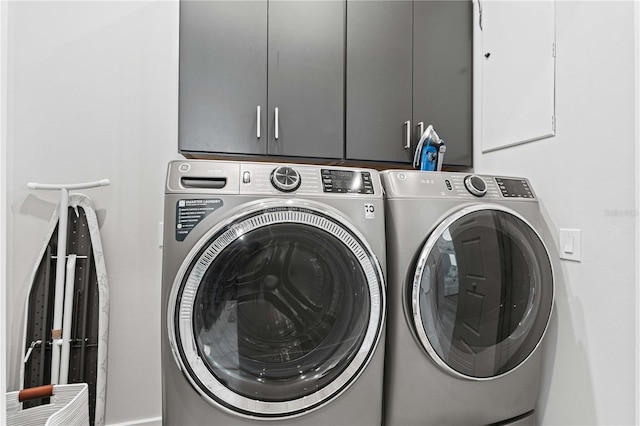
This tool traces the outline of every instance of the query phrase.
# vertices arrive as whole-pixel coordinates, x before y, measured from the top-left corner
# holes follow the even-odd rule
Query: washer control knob
[[[480,177],[476,175],[469,175],[464,178],[464,183],[467,190],[474,196],[481,197],[485,195],[487,191],[487,187],[485,181]]]
[[[301,179],[300,175],[296,170],[289,166],[279,166],[272,171],[271,176],[271,181],[274,187],[280,191],[285,192],[290,192],[294,191],[299,188],[301,183]]]

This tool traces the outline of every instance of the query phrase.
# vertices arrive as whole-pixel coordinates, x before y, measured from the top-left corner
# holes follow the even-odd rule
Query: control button
[[[300,175],[296,170],[289,166],[280,166],[273,170],[271,174],[271,181],[274,187],[279,190],[283,192],[290,192],[294,191],[299,188],[301,183],[301,179]]]
[[[485,195],[487,191],[487,187],[485,181],[480,177],[476,175],[469,175],[464,178],[464,183],[467,190],[474,196],[481,197]]]
[[[452,186],[450,181],[449,180],[445,180],[445,183],[448,190],[452,190]]]
[[[248,171],[244,171],[243,174],[242,180],[244,184],[249,184],[251,181],[251,173]]]

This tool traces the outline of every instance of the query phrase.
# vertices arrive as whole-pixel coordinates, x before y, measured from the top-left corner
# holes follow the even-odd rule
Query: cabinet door
[[[273,155],[332,158],[342,158],[344,142],[344,49],[345,1],[288,1],[270,0],[269,5],[269,16],[268,89],[269,107],[268,154]],[[278,121],[274,120],[276,107],[278,111]]]
[[[482,151],[486,152],[553,136],[555,131],[555,1],[526,1],[510,2],[500,1],[484,3],[482,11],[483,27],[480,37],[482,47],[480,72],[482,88],[481,95],[481,137]]]
[[[180,6],[180,71],[179,102],[179,148],[182,153],[188,152],[265,154],[267,150],[266,126],[267,76],[267,0],[257,1],[181,1]],[[260,107],[262,117],[258,119],[257,108]],[[262,128],[257,127],[259,121]]]
[[[444,158],[444,164],[471,167],[472,161],[472,1],[451,0],[449,1],[415,1],[414,6],[414,62],[413,85],[413,116],[415,122],[424,122],[425,127],[431,123],[437,133],[445,142],[447,148]]]
[[[412,120],[412,27],[413,1],[358,1],[347,2],[347,39],[346,150],[346,159],[403,162],[411,162],[415,141],[406,148],[407,132],[411,133],[411,128],[406,129],[405,122]]]

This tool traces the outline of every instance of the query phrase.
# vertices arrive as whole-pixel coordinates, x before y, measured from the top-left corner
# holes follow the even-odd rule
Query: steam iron
[[[416,148],[413,165],[414,167],[423,171],[441,171],[446,147],[443,140],[439,138],[432,125],[429,125],[425,131],[421,136]]]

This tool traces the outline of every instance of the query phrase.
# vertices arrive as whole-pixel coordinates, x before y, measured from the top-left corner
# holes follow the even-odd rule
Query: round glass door
[[[428,238],[418,259],[412,287],[408,295],[416,333],[424,348],[435,362],[451,374],[476,379],[487,379],[502,375],[514,369],[529,357],[542,339],[550,318],[553,300],[553,273],[548,253],[540,237],[526,221],[514,212],[494,206],[477,206],[461,210],[440,224]]]
[[[336,215],[311,208],[287,205],[258,209],[236,218],[203,239],[199,249],[186,261],[183,275],[176,280],[172,297],[175,310],[170,313],[170,338],[177,351],[177,360],[196,389],[206,398],[238,413],[252,416],[279,417],[298,414],[317,407],[342,391],[357,377],[368,362],[378,340],[384,314],[382,277],[377,261],[361,236]]]

